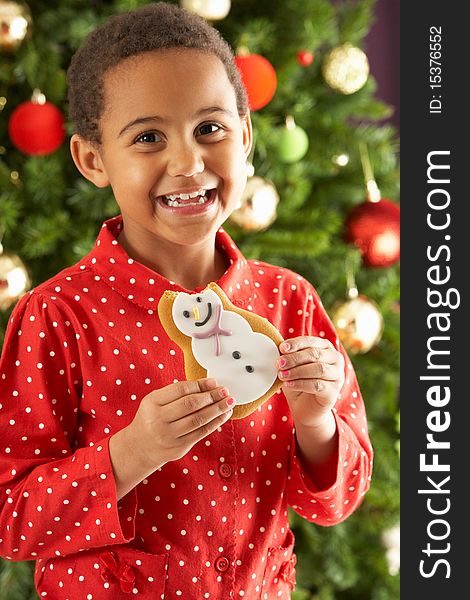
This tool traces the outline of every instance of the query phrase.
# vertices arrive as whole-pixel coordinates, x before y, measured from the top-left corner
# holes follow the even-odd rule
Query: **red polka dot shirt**
[[[139,597],[147,599],[288,599],[295,584],[294,537],[289,527],[288,506],[312,523],[325,526],[343,521],[357,508],[370,484],[372,457],[363,402],[350,361],[345,354],[345,382],[334,411],[338,432],[338,459],[331,474],[332,486],[320,490],[299,458],[292,418],[283,392],[276,394],[245,419],[231,420],[196,445],[182,459],[165,464],[118,501],[108,447],[110,437],[131,422],[141,399],[149,392],[185,378],[182,352],[166,335],[157,317],[157,303],[165,289],[183,289],[130,258],[116,240],[123,223],[120,216],[105,222],[92,251],[79,262],[28,293],[16,305],[7,330],[0,367],[0,459],[0,556],[13,561],[36,560],[35,583],[39,596],[52,600],[94,600]],[[215,242],[231,264],[218,283],[235,305],[268,318],[285,338],[304,335],[324,336],[339,348],[336,334],[313,287],[302,277],[288,270],[245,258],[221,228]]]

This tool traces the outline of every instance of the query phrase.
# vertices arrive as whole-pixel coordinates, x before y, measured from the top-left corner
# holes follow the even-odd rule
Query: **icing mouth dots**
[[[253,331],[248,321],[238,313],[224,309],[221,299],[214,291],[209,289],[197,294],[178,293],[172,307],[172,317],[177,328],[184,334],[191,338],[191,348],[195,359],[207,372],[207,377],[214,377],[220,385],[225,385],[239,404],[246,404],[255,400],[268,391],[278,376],[276,362],[279,356],[277,346],[271,338],[263,334]],[[200,321],[200,314],[206,314],[204,320]]]

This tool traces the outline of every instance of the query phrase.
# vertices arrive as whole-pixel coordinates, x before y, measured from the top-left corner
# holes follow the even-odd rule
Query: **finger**
[[[303,379],[320,379],[326,381],[338,381],[342,378],[343,374],[336,366],[322,362],[317,362],[315,363],[310,363],[294,367],[293,368],[280,370],[278,374],[279,378],[283,381],[287,381]]]
[[[309,347],[303,350],[289,354],[284,355],[278,359],[278,366],[282,369],[289,369],[299,365],[322,362],[331,365],[342,365],[342,355],[334,349],[324,349],[316,347]]]
[[[183,438],[189,434],[194,433],[201,439],[213,431],[212,426],[214,422],[224,421],[226,413],[233,413],[233,398],[223,398],[217,402],[199,411],[188,415],[173,423],[174,433],[176,438]]]
[[[200,392],[184,396],[165,406],[165,413],[164,417],[166,422],[170,423],[178,421],[183,418],[199,411],[204,408],[217,403],[221,400],[229,397],[229,390],[224,386],[207,391]]]
[[[328,404],[330,400],[333,396],[337,396],[338,390],[337,392],[338,387],[335,382],[328,381],[317,379],[301,379],[285,382],[284,385],[289,392],[302,392],[314,395],[316,397],[317,401],[323,399],[327,400],[326,404]]]
[[[287,354],[299,351],[309,347],[316,347],[321,349],[334,348],[333,344],[328,340],[329,339],[313,336],[301,336],[294,338],[292,338],[285,340],[280,344],[279,349],[282,354]]]
[[[172,384],[158,390],[156,396],[160,405],[163,406],[173,402],[184,396],[201,392],[206,392],[218,387],[217,381],[213,378],[201,378],[203,379],[182,381]]]
[[[211,434],[229,420],[233,413],[233,409],[228,409],[230,410],[218,416],[211,422],[205,425],[201,428],[185,435],[179,438],[179,442],[183,444],[191,447],[203,439]]]

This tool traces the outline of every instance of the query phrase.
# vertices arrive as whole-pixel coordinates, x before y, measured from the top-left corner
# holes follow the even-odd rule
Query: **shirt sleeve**
[[[108,447],[109,437],[82,448],[73,448],[81,393],[80,363],[76,336],[70,319],[54,300],[33,292],[23,297],[14,309],[7,328],[0,365],[0,424],[2,432],[0,447],[0,555],[9,560],[19,561],[71,554],[80,550],[127,542],[134,538],[134,520],[119,519],[115,482]],[[135,489],[126,501],[136,505]]]
[[[301,461],[294,428],[290,452],[290,465],[287,490],[288,503],[298,514],[307,520],[324,526],[333,525],[344,520],[356,510],[370,486],[372,468],[373,452],[368,433],[367,421],[364,404],[353,367],[347,354],[339,341],[337,334],[315,290],[310,287],[306,297],[304,334],[328,338],[343,355],[345,363],[345,381],[334,408],[332,409],[337,427],[337,445],[336,459],[327,462],[323,468],[329,470],[329,479],[333,483],[326,489],[319,489]]]

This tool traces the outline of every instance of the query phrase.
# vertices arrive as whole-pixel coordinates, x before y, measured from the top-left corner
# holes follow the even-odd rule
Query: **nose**
[[[173,148],[169,149],[169,157],[167,165],[167,172],[172,177],[182,176],[191,177],[203,172],[205,167],[203,159],[201,155],[200,149],[193,144],[187,143],[180,143],[173,146]]]

